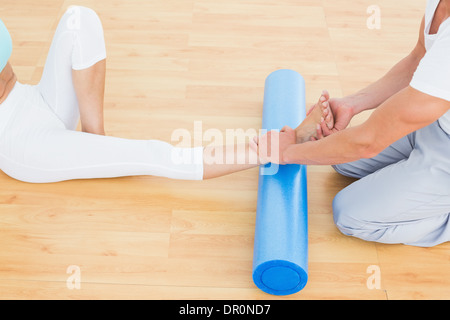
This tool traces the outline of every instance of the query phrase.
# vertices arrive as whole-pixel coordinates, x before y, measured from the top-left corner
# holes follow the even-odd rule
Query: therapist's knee
[[[336,195],[333,201],[333,214],[334,222],[336,226],[343,234],[351,236],[358,236],[358,231],[362,231],[361,230],[363,226],[363,222],[359,219],[362,209],[358,203],[358,200],[351,193],[348,189],[344,189]]]
[[[332,166],[335,171],[340,174],[344,176],[359,179],[364,177],[365,175],[359,170],[352,165],[352,163],[345,163],[347,164],[334,165]]]
[[[368,224],[367,217],[374,216],[375,212],[370,212],[370,208],[367,204],[360,201],[358,196],[355,192],[355,188],[346,188],[337,194],[333,202],[333,216],[336,227],[345,235],[355,237],[366,241],[377,242],[384,236],[384,229],[380,226],[372,222]]]

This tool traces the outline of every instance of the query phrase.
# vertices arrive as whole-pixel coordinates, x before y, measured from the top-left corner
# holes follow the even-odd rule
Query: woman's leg
[[[102,60],[90,68],[82,70],[73,70],[73,82],[78,100],[82,129],[83,132],[102,135],[105,135],[104,120],[103,108],[104,104],[105,79],[106,67],[106,60]]]
[[[163,176],[176,179],[190,179],[213,178],[254,167],[259,164],[256,155],[248,145],[183,149],[175,148],[165,143],[157,141],[134,141],[116,138],[99,137],[72,132],[76,127],[81,116],[83,131],[91,133],[103,134],[103,102],[106,53],[101,23],[95,12],[90,9],[82,7],[72,7],[65,13],[58,26],[47,60],[43,76],[38,88],[45,101],[68,130],[64,130],[60,127],[48,128],[33,136],[33,141],[28,143],[34,146],[32,154],[26,150],[27,156],[23,163],[13,161],[8,163],[6,172],[17,179],[30,182],[54,182],[74,179],[116,177],[134,175],[150,175]],[[211,163],[207,158],[216,152],[226,156],[232,152],[245,161]],[[325,108],[320,107],[313,111],[304,124],[312,122],[318,123]],[[306,132],[304,138],[309,140],[313,132]],[[174,161],[173,156],[179,160]]]
[[[253,141],[251,138],[249,143],[226,146],[209,146],[204,148],[203,155],[203,161],[204,165],[203,170],[203,179],[211,179],[250,169],[259,166],[260,164],[257,153],[255,152],[256,148],[251,148],[249,144]]]
[[[92,134],[64,129],[59,121],[53,114],[40,112],[43,109],[39,110],[33,110],[34,120],[46,125],[36,125],[28,121],[28,127],[24,127],[25,121],[20,123],[20,130],[14,135],[8,135],[8,141],[2,141],[6,146],[13,145],[13,148],[5,148],[7,152],[0,152],[1,168],[8,175],[18,180],[31,183],[48,183],[79,179],[114,178],[119,177],[149,175],[184,180],[203,180],[203,148],[176,148],[166,142],[151,140],[131,140]],[[27,116],[23,114],[22,119]]]
[[[103,115],[103,101],[105,81],[106,60],[106,52],[102,25],[100,19],[94,11],[84,7],[74,6],[69,8],[61,19],[55,33],[47,59],[42,78],[38,86],[40,92],[44,99],[53,111],[69,130],[75,130],[81,117],[83,131],[91,133],[104,134]]]

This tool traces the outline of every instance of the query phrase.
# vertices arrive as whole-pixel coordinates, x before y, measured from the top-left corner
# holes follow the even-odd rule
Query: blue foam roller
[[[275,164],[268,164],[260,168],[258,187],[258,194],[253,263],[253,280],[257,287],[267,293],[274,295],[287,295],[296,293],[303,289],[307,283],[308,273],[307,185],[306,166],[298,165],[291,165],[279,166]],[[278,70],[268,76],[265,85],[263,115],[263,129],[270,130],[279,130],[286,125],[295,128],[306,118],[305,99],[305,81],[300,74],[292,70]]]

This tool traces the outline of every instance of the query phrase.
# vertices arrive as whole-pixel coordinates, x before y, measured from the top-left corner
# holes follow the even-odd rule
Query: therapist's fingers
[[[322,133],[324,137],[326,137],[332,134],[333,134],[333,128],[330,129],[328,126],[327,120],[325,120],[319,125],[321,125]]]
[[[283,127],[280,131],[281,132],[288,132],[292,130],[294,130],[289,126],[287,125]]]
[[[254,151],[256,153],[258,153],[258,146],[257,137],[255,137],[249,141],[249,145],[250,149]]]
[[[317,124],[316,128],[317,136],[317,140],[323,139],[324,137],[323,131],[323,127],[322,127],[324,123],[323,121],[321,124]]]

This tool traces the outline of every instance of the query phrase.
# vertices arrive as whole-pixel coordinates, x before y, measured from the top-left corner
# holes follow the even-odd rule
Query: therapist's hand
[[[296,139],[297,139],[295,130],[288,126],[285,126],[280,132],[276,131],[271,131],[264,135],[260,137],[255,137],[254,141],[257,148],[257,152],[260,159],[261,163],[269,163],[269,162],[283,165],[288,163],[284,162],[283,155],[284,151],[290,146],[296,144]]]
[[[331,98],[328,100],[332,112],[334,117],[334,127],[330,129],[327,125],[325,121],[320,124],[320,128],[317,129],[317,139],[312,137],[312,140],[319,140],[330,135],[343,130],[347,128],[354,115],[353,103],[350,98]],[[313,110],[311,109],[308,114]]]

